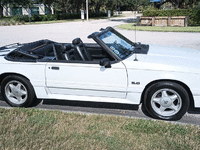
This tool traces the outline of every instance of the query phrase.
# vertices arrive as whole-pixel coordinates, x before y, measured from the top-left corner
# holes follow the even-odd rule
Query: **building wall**
[[[39,8],[39,15],[45,15],[45,8],[44,4],[34,4],[35,9],[36,8]],[[4,7],[3,11],[3,15],[6,16],[13,16],[12,8],[8,7]],[[22,6],[22,15],[28,15],[28,8],[23,8]],[[54,12],[53,7],[51,7],[52,15]]]
[[[3,16],[10,16],[11,14],[11,9],[8,7],[4,7],[3,10]]]

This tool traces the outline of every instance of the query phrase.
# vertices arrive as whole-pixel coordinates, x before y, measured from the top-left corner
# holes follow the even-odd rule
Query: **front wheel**
[[[144,102],[146,108],[149,114],[153,117],[158,119],[169,120],[177,120],[179,119],[185,114],[189,107],[189,97],[187,91],[180,85],[176,83],[172,82],[157,82],[149,87],[146,91],[145,93]]]
[[[34,90],[31,84],[26,78],[19,76],[13,75],[9,75],[11,76],[8,76],[2,81],[1,88],[2,95],[9,105],[16,107],[27,107],[31,105],[35,97],[35,95]]]

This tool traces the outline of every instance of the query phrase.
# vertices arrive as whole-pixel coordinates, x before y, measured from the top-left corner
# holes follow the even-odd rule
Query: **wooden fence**
[[[173,17],[141,17],[141,20],[140,25],[149,26],[171,26],[186,27],[188,26],[188,22],[189,18],[188,16],[175,16]]]

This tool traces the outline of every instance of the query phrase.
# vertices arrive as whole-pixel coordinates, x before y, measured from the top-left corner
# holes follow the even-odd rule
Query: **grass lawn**
[[[70,22],[81,21],[81,19],[69,19],[67,20],[60,20],[46,21],[40,21],[32,22],[28,23],[30,22],[25,22],[25,25],[36,24],[46,24],[57,23]]]
[[[154,149],[184,149],[188,150],[196,149],[200,149],[200,130],[198,126],[172,124],[161,121],[155,121],[129,118],[116,116],[98,115],[91,115],[68,113],[57,111],[18,108],[10,109],[6,109],[0,108],[0,149],[11,149],[9,150],[18,149],[70,149],[82,149],[80,150],[91,149],[120,149],[118,150],[131,149],[147,150]]]
[[[148,26],[138,26],[137,25],[136,30],[141,31],[151,31],[166,32],[200,32],[200,26],[190,27],[164,27]],[[130,24],[123,24],[116,27],[124,29],[129,30],[135,30],[135,25],[134,27],[133,23],[128,23]]]
[[[21,21],[23,22],[15,21],[14,19],[7,17],[4,18],[0,18],[0,26],[6,26],[17,25],[21,25],[23,24],[27,25],[34,24],[32,25],[37,24],[46,24],[57,23],[70,22],[81,21],[81,19],[73,19],[59,20],[47,21],[43,21],[29,22],[31,23],[27,22]],[[108,17],[96,17],[92,18],[89,18],[89,21],[103,19],[108,19]],[[113,16],[113,18],[121,17],[125,17],[122,15],[117,15]],[[86,17],[84,21],[88,21],[86,19]]]

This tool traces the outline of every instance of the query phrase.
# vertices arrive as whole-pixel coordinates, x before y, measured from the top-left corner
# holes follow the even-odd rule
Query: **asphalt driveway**
[[[92,40],[87,38],[88,35],[99,30],[101,28],[105,28],[109,26],[115,27],[123,23],[123,19],[114,21],[110,21],[106,19],[100,20],[95,20],[87,22],[76,22],[56,23],[52,24],[34,25],[7,26],[0,27],[0,46],[5,46],[3,45],[14,43],[19,43],[17,42],[23,43],[30,42],[42,39],[49,39],[54,41],[66,43],[70,43],[74,38],[80,37],[83,42],[95,42]],[[170,46],[174,46],[188,48],[196,49],[200,50],[200,33],[187,33],[175,32],[177,33],[171,32],[155,32],[137,31],[137,36],[136,41],[141,42],[147,44],[152,44]],[[131,31],[127,30],[117,29],[121,33],[133,41],[135,41],[135,31]]]

